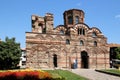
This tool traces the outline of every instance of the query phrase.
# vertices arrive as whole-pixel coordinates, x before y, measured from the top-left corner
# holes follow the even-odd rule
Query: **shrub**
[[[67,80],[65,78],[56,73],[52,73],[51,75],[51,73],[40,70],[34,70],[27,69],[23,70],[14,70],[0,71],[0,80]]]
[[[0,80],[51,80],[51,76],[48,72],[44,72],[39,70],[40,71],[34,70],[14,70],[16,71],[12,70],[14,71],[11,70],[10,71],[6,71],[0,72]]]

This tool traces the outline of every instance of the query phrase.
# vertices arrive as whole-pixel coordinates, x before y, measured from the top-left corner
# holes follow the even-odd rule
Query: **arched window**
[[[94,46],[97,47],[97,43],[98,42],[94,41]]]
[[[85,30],[82,28],[78,28],[78,35],[85,35]]]
[[[92,35],[92,37],[97,37],[97,36],[96,32],[93,32]]]
[[[64,34],[64,31],[62,30],[60,30],[60,34]]]
[[[43,31],[43,24],[39,23],[38,26],[39,26],[38,31],[40,33],[44,32]]]
[[[80,33],[80,28],[78,28],[78,36]]]
[[[40,23],[39,22],[38,26],[41,27],[44,25]]]
[[[80,35],[82,35],[82,27],[80,30]]]
[[[80,46],[84,46],[84,43],[81,39],[80,42]]]
[[[69,16],[68,19],[68,24],[73,24],[73,20],[72,16]]]
[[[85,31],[86,30],[82,29],[82,35],[85,35]]]
[[[75,23],[78,24],[79,22],[79,16],[76,16],[75,19]]]
[[[70,40],[68,39],[66,39],[66,44],[70,44]]]

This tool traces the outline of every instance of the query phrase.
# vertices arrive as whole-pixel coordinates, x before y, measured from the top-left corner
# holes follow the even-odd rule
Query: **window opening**
[[[82,29],[82,34],[85,35],[85,31],[86,30]]]
[[[97,36],[96,32],[93,32],[92,35],[92,37],[97,37]]]
[[[94,45],[96,48],[97,44],[97,43],[98,42],[94,41]]]
[[[79,17],[77,16],[76,15],[75,20],[76,24],[80,23],[79,22]]]
[[[83,46],[84,44],[84,43],[81,39],[80,41],[80,46]]]
[[[72,24],[73,23],[73,19],[72,16],[69,16],[68,19],[68,24]]]
[[[66,39],[66,44],[70,44],[70,40],[68,39]]]
[[[62,30],[61,29],[60,34],[64,34],[64,31]]]
[[[82,28],[78,28],[78,35],[85,35],[85,30]]]

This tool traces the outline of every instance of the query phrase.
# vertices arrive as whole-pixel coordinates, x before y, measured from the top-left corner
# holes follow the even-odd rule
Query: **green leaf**
[[[18,63],[19,63],[20,58],[21,54],[20,43],[17,43],[15,40],[15,38],[8,39],[10,38],[6,37],[5,41],[2,41],[0,45],[0,69],[7,69],[16,68]]]

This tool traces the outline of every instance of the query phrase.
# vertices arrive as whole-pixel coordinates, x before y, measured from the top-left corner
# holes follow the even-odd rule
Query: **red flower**
[[[50,74],[47,72],[39,71],[35,70],[37,71],[34,70],[26,71],[21,70],[23,71],[17,70],[19,71],[15,71],[11,72],[13,71],[0,72],[0,79],[6,77],[7,76],[11,77],[10,76],[14,77],[18,79],[19,78],[32,79],[33,77],[34,80],[38,79],[42,79],[51,78]]]

